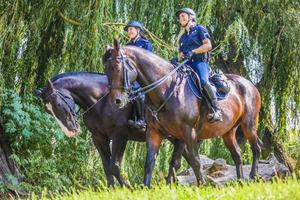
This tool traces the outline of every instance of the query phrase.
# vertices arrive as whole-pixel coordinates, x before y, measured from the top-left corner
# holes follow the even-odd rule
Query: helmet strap
[[[139,35],[139,31],[138,28],[136,28],[137,32],[137,34],[134,38],[133,40],[136,40],[137,39]]]
[[[188,14],[188,18],[189,18],[187,23],[185,23],[187,24],[183,26],[184,28],[189,24],[190,20],[190,14]]]

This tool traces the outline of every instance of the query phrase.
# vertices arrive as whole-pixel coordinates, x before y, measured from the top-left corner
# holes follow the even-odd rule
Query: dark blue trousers
[[[202,62],[202,59],[200,58],[198,59],[193,59],[188,62],[187,61],[187,65],[191,66],[193,70],[197,73],[200,79],[201,85],[202,87],[205,86],[208,80],[209,74],[209,67],[208,62]]]

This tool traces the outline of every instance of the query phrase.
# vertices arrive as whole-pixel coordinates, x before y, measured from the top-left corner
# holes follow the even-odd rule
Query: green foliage
[[[199,153],[207,156],[212,159],[216,160],[217,158],[221,158],[225,159],[227,164],[230,165],[235,165],[235,164],[231,156],[231,154],[227,147],[225,145],[221,136],[216,138],[202,141],[199,148]],[[243,165],[252,164],[253,158],[252,152],[251,149],[250,145],[248,142],[240,146],[242,153]]]
[[[26,181],[22,184],[24,189],[32,191],[41,192],[43,187],[53,188],[53,190],[60,190],[65,186],[77,186],[80,184],[87,184],[92,185],[101,178],[101,171],[102,165],[97,165],[94,163],[87,163],[89,160],[94,158],[93,154],[87,149],[93,145],[88,133],[84,132],[79,136],[71,139],[67,139],[55,120],[51,115],[45,113],[41,100],[31,94],[25,96],[21,99],[13,90],[2,90],[3,92],[1,97],[2,101],[1,116],[5,130],[5,137],[14,151],[13,157],[20,168],[21,174]],[[94,168],[99,171],[95,177],[91,176],[96,174],[87,174],[89,168]],[[79,184],[79,178],[81,181]]]
[[[290,158],[291,164],[295,171],[300,171],[300,159],[299,148],[300,144],[299,131],[289,131],[291,140],[287,141],[285,144],[289,158]]]
[[[8,185],[5,185],[1,180],[0,183],[0,196],[1,198],[1,194],[5,194],[3,193],[8,192],[8,188],[14,190],[15,190],[19,189],[18,182],[18,181],[13,175],[7,174],[2,174],[10,181],[12,182],[10,183],[5,183]]]

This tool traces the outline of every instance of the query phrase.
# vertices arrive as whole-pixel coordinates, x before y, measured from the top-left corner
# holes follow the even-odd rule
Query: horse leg
[[[147,150],[146,161],[144,171],[144,179],[143,181],[144,185],[150,188],[151,178],[155,162],[155,161],[157,157],[160,146],[161,143],[164,138],[164,136],[160,134],[156,130],[155,132],[149,129],[147,129],[146,134],[146,146]]]
[[[223,140],[227,148],[230,150],[231,154],[236,166],[237,178],[240,179],[244,179],[242,165],[242,152],[236,140],[235,135],[237,128],[238,127],[234,127],[222,136],[223,138]]]
[[[126,145],[128,140],[126,138],[122,137],[121,137],[116,134],[113,139],[112,148],[112,153],[110,165],[110,170],[111,172],[116,178],[122,187],[123,187],[124,184],[127,188],[130,188],[130,186],[127,181],[123,178],[120,172],[120,167],[123,156],[125,151]]]
[[[195,174],[197,181],[197,186],[199,186],[199,185],[200,180],[205,187],[206,185],[206,183],[200,170],[201,165],[200,162],[200,158],[198,152],[197,144],[198,140],[197,139],[197,135],[195,129],[189,127],[185,127],[183,131],[184,140],[188,151],[189,153],[190,163],[193,170]]]
[[[169,166],[169,173],[166,179],[167,184],[172,184],[170,183],[175,182],[175,176],[174,172],[177,172],[181,165],[181,157],[184,151],[185,149],[186,151],[184,140],[174,139],[172,143],[174,144],[174,149],[172,159]]]
[[[191,165],[189,155],[189,153],[186,147],[184,140],[182,140],[182,143],[184,143],[184,149],[182,155],[185,159],[189,165]],[[173,137],[169,138],[171,137],[166,138],[174,145],[175,145],[175,142],[177,139]],[[198,142],[199,144],[199,141]],[[174,149],[175,151],[175,148]]]
[[[262,144],[257,135],[256,128],[257,120],[256,118],[253,118],[249,119],[244,119],[244,120],[240,122],[241,127],[243,131],[251,146],[251,148],[253,155],[253,161],[252,168],[250,174],[250,178],[254,179],[258,172],[258,165],[259,159],[261,155],[261,144]]]
[[[110,139],[106,138],[101,138],[92,136],[93,141],[101,157],[104,169],[105,174],[107,179],[107,183],[108,187],[112,186],[113,187],[114,185],[114,181],[112,173],[111,173],[109,168],[110,164],[110,160],[111,154],[109,145]]]

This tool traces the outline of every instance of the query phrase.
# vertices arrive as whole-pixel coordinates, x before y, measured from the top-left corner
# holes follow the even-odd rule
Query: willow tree
[[[262,99],[262,103],[259,118],[259,135],[263,138],[264,146],[263,156],[266,157],[271,151],[274,146],[274,152],[279,161],[284,163],[291,169],[284,148],[281,141],[286,138],[287,126],[290,125],[298,126],[299,122],[298,116],[299,104],[299,70],[300,68],[298,58],[300,55],[299,46],[300,48],[300,32],[299,16],[300,6],[299,1],[289,1],[277,0],[273,1],[239,0],[232,1],[210,1],[202,2],[199,11],[201,14],[201,20],[209,26],[212,34],[212,40],[215,47],[227,37],[229,39],[216,54],[213,65],[225,73],[232,73],[241,75],[251,80],[256,86],[260,92]],[[273,112],[270,105],[274,102]]]
[[[225,1],[209,0],[159,0],[153,1],[119,0],[103,1],[95,0],[83,1],[59,0],[55,1],[49,0],[30,0],[24,1],[18,0],[0,1],[0,87],[12,89],[18,92],[21,96],[31,92],[32,88],[40,88],[44,86],[46,78],[65,71],[76,71],[103,72],[102,58],[106,42],[112,44],[114,37],[118,37],[122,45],[128,42],[123,30],[117,23],[126,23],[132,20],[138,20],[149,30],[161,40],[150,38],[156,53],[167,59],[177,55],[175,43],[176,37],[181,28],[175,15],[176,11],[183,7],[190,7],[196,10],[198,22],[204,24],[209,30],[212,37],[213,48],[211,66],[225,73],[234,73],[245,77],[252,81],[260,91],[262,98],[261,111],[259,117],[259,134],[263,139],[264,145],[264,156],[274,149],[275,154],[279,160],[289,166],[287,158],[281,140],[286,139],[286,130],[288,125],[298,126],[299,90],[298,86],[299,74],[299,50],[300,44],[299,11],[299,1],[269,0],[264,1],[250,0],[229,0]],[[116,25],[107,25],[108,21]],[[74,25],[70,20],[77,21]]]

